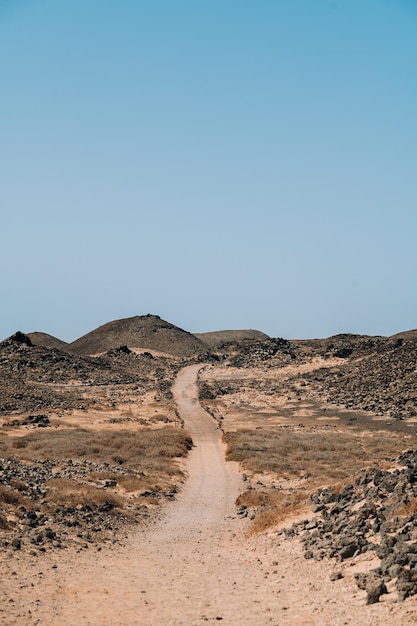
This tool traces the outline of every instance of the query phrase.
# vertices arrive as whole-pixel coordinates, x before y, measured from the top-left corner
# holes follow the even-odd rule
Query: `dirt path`
[[[351,625],[412,624],[413,604],[401,605],[389,603],[364,607],[364,592],[359,592],[351,577],[331,583],[328,578],[335,565],[305,561],[296,542],[284,541],[279,544],[276,534],[245,540],[246,521],[236,519],[234,501],[243,485],[237,468],[225,462],[223,445],[215,423],[199,406],[195,382],[199,366],[190,366],[181,371],[174,386],[174,395],[187,428],[192,434],[195,445],[188,462],[189,478],[177,501],[169,506],[165,517],[144,531],[138,531],[127,537],[124,545],[98,551],[94,548],[82,553],[65,552],[29,559],[18,553],[14,562],[1,562],[0,623],[9,625],[44,624],[49,626],[196,625],[217,622],[229,625]]]

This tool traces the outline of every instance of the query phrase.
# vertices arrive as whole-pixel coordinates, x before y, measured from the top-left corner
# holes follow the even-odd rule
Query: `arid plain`
[[[258,331],[229,331],[192,335],[150,314],[111,322],[69,345],[43,333],[18,334],[0,343],[0,523],[1,561],[0,622],[6,624],[199,624],[216,621],[228,624],[414,624],[417,619],[417,452],[417,406],[416,337],[413,331],[389,338],[342,335],[323,340],[291,341],[270,338]]]

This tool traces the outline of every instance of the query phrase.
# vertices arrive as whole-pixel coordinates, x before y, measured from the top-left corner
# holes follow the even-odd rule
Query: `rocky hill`
[[[259,330],[245,329],[243,330],[226,330],[201,333],[195,333],[194,336],[205,343],[211,348],[218,348],[225,347],[229,344],[236,344],[246,340],[253,340],[262,341],[270,338],[267,335]]]
[[[193,335],[163,320],[159,316],[151,315],[146,315],[117,320],[107,323],[92,331],[70,344],[69,349],[74,353],[81,355],[91,355],[103,353],[123,345],[133,348],[152,350],[179,357],[190,357],[207,351],[207,345]]]

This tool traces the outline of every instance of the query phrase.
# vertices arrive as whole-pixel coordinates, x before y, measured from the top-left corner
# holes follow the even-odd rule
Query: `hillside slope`
[[[41,332],[32,332],[27,334],[31,341],[34,346],[39,346],[46,347],[52,349],[57,349],[65,351],[68,346],[68,343],[53,336],[49,334]]]
[[[413,330],[403,331],[392,336],[391,338],[396,339],[414,340],[417,339],[417,329],[411,329]]]
[[[229,343],[238,343],[245,340],[253,340],[262,341],[268,339],[270,337],[261,331],[250,329],[245,329],[241,330],[225,330],[202,333],[194,333],[194,336],[201,340],[213,349]]]

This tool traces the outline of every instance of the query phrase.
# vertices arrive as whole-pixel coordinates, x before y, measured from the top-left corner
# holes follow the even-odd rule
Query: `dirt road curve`
[[[217,622],[227,625],[343,625],[408,624],[407,614],[398,612],[398,605],[364,606],[364,592],[359,592],[352,580],[328,581],[333,565],[305,561],[296,542],[284,541],[279,545],[276,534],[245,540],[246,521],[236,519],[234,501],[243,485],[237,467],[225,463],[223,446],[215,422],[199,407],[195,382],[199,366],[190,366],[181,371],[174,388],[176,402],[195,443],[188,462],[189,479],[177,501],[170,505],[164,519],[145,531],[138,531],[127,538],[125,545],[96,551],[46,556],[28,563],[21,561],[2,565],[2,604],[11,600],[9,616],[1,624],[39,624],[51,626],[198,625]]]

